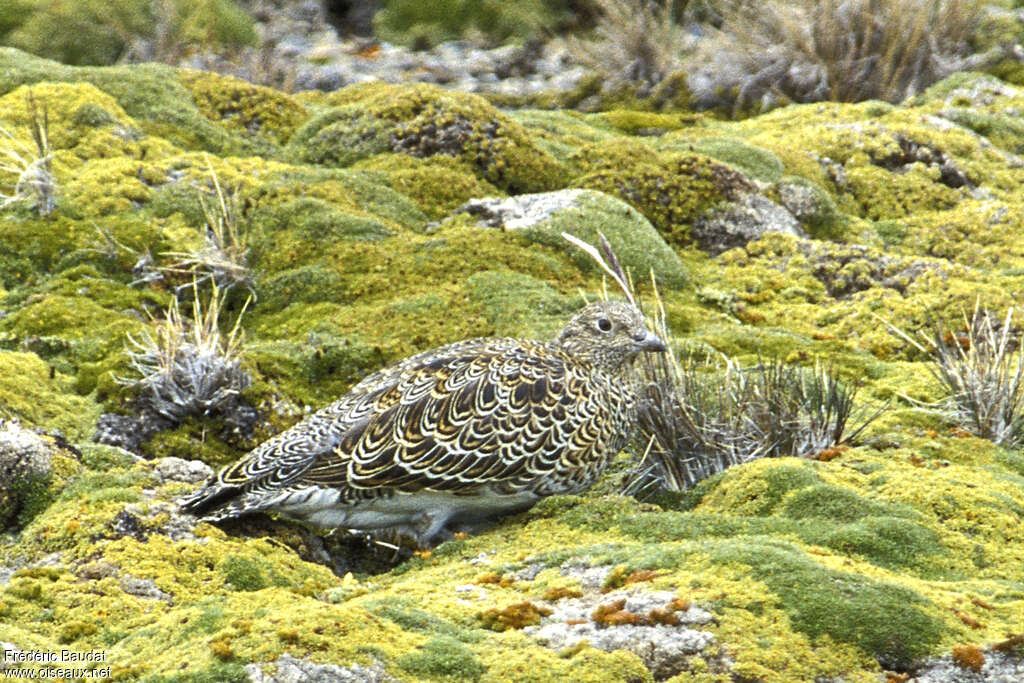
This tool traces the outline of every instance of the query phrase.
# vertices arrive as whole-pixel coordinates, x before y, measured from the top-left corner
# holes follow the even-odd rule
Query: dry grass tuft
[[[255,296],[252,284],[252,275],[247,262],[249,249],[245,235],[239,229],[239,218],[234,197],[227,197],[214,170],[207,161],[214,189],[215,203],[211,206],[201,193],[199,199],[205,222],[205,240],[203,246],[191,252],[169,252],[165,254],[178,260],[164,269],[170,273],[183,274],[190,276],[190,280],[176,288],[176,293],[210,282],[217,288],[227,292],[238,286],[246,288]]]
[[[26,95],[30,118],[30,131],[35,148],[18,140],[10,131],[0,125],[0,133],[7,142],[0,146],[0,164],[0,180],[5,174],[14,180],[2,184],[12,188],[10,194],[0,193],[0,208],[23,202],[30,202],[39,216],[47,217],[55,210],[57,186],[51,167],[52,152],[49,141],[49,123],[48,110],[45,104],[39,107],[30,89]]]
[[[686,3],[669,0],[665,3],[648,0],[594,0],[599,16],[592,36],[585,38],[571,36],[565,42],[565,47],[574,60],[606,78],[611,86],[624,83],[637,85],[640,96],[648,95],[664,78],[682,68],[682,59],[686,53],[692,51],[696,38],[675,20],[676,6]]]
[[[969,319],[965,312],[963,328],[958,334],[950,332],[936,324],[930,335],[921,334],[924,343],[919,342],[901,330],[887,323],[890,330],[927,355],[931,362],[929,369],[948,395],[946,406],[956,424],[974,435],[1007,447],[1017,447],[1024,444],[1024,356],[1021,352],[1024,334],[1012,326],[1013,308],[1008,309],[1000,324],[994,315],[980,307],[978,301]]]
[[[138,340],[129,336],[130,348],[125,348],[132,367],[139,376],[134,378],[116,378],[120,383],[135,388],[139,393],[139,400],[145,407],[177,424],[190,415],[206,415],[224,411],[234,405],[240,392],[248,386],[251,380],[241,368],[240,360],[243,336],[240,324],[245,309],[244,306],[227,337],[221,334],[218,324],[222,303],[220,292],[215,285],[205,310],[198,297],[198,288],[194,289],[191,321],[181,315],[176,297],[172,299],[164,320],[154,321],[154,332],[144,332]]]
[[[685,490],[701,480],[731,466],[762,457],[808,457],[853,440],[882,410],[865,416],[855,409],[856,388],[840,382],[834,370],[820,364],[812,368],[793,367],[775,359],[745,369],[724,356],[717,362],[705,358],[664,356],[647,360],[643,369],[646,383],[639,418],[639,434],[648,446],[643,465],[631,483],[632,493],[656,485],[674,491]],[[849,433],[847,428],[854,420],[858,425]]]
[[[954,72],[979,67],[1003,54],[972,54],[970,40],[985,10],[981,0],[771,0],[755,3],[744,0],[724,0],[716,5],[723,19],[720,28],[712,29],[691,63],[697,66],[689,81],[696,102],[702,107],[731,107],[734,113],[763,111],[788,102],[885,100],[896,104]]]

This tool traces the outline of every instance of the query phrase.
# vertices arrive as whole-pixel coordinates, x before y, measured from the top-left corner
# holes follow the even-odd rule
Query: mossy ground
[[[656,572],[649,583],[712,611],[716,646],[734,662],[732,675],[753,680],[875,680],[881,671],[964,645],[988,646],[1024,624],[1024,546],[1018,533],[1024,510],[1024,460],[1019,453],[967,436],[930,404],[942,398],[919,353],[885,328],[886,321],[911,333],[937,320],[954,327],[976,303],[1000,312],[1024,295],[1020,166],[1015,94],[971,101],[971,81],[960,78],[900,108],[882,104],[794,106],[736,124],[680,115],[501,112],[482,100],[427,87],[357,86],[327,95],[290,96],[207,75],[156,66],[75,68],[0,49],[0,125],[29,145],[27,86],[50,111],[58,208],[43,219],[24,206],[5,209],[0,229],[0,416],[61,433],[83,452],[44,508],[1,540],[5,564],[24,566],[0,591],[0,639],[31,649],[104,649],[120,680],[231,680],[250,662],[270,662],[284,653],[342,665],[379,663],[402,679],[525,680],[647,680],[650,675],[635,655],[585,647],[563,654],[543,649],[518,629],[487,631],[478,615],[526,603],[542,605],[580,587],[559,569],[567,560]],[[145,274],[204,244],[201,197],[214,198],[210,168],[236,205],[256,297],[241,322],[247,336],[243,363],[254,381],[242,396],[266,418],[255,439],[293,423],[390,361],[457,339],[486,335],[548,336],[602,281],[565,249],[524,235],[443,219],[469,197],[566,188],[598,188],[631,204],[679,258],[679,280],[661,289],[669,324],[688,349],[750,361],[773,356],[798,364],[829,361],[844,378],[863,381],[862,403],[893,402],[865,436],[876,437],[828,462],[758,460],[653,505],[600,494],[553,499],[480,535],[447,543],[382,575],[340,578],[280,543],[200,525],[198,539],[177,535],[171,503],[191,486],[158,482],[150,463],[90,442],[100,412],[132,412],[132,392],[113,378],[130,374],[123,345],[162,315],[185,275],[148,280]],[[689,227],[698,215],[736,192],[758,191],[778,200],[786,183],[805,184],[822,204],[805,225],[815,241],[771,236],[711,259],[690,244]],[[246,441],[221,439],[224,418],[196,416],[147,442],[144,453],[223,462],[241,454]],[[535,579],[476,583],[485,570],[504,576],[533,563],[544,566]],[[233,290],[220,321],[229,330],[248,294]],[[700,657],[680,680],[722,680]],[[633,219],[616,225],[628,240]]]

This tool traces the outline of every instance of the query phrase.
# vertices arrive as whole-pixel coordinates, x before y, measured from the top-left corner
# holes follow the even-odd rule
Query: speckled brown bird
[[[580,492],[591,485],[630,438],[636,421],[637,390],[631,378],[630,361],[641,352],[665,351],[665,343],[647,329],[640,311],[628,304],[608,300],[585,306],[550,343],[502,337],[462,341],[410,357],[365,378],[344,397],[253,450],[182,501],[182,508],[211,522],[259,511],[272,511],[316,525],[411,536],[419,545],[428,545],[444,532],[472,529],[495,517],[526,509],[547,495]]]

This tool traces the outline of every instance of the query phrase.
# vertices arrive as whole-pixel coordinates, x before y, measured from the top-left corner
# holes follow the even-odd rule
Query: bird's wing
[[[368,376],[350,390],[345,396],[283,432],[262,443],[237,462],[223,469],[217,476],[217,483],[226,486],[240,486],[250,490],[257,487],[269,490],[288,485],[307,471],[317,458],[330,454],[348,431],[367,423],[383,407],[379,397],[399,383],[404,375],[425,364],[440,353],[442,357],[475,353],[478,349],[498,340],[482,338],[461,341],[439,349],[412,356]]]
[[[350,427],[331,452],[318,458],[301,477],[302,483],[323,486],[366,488],[385,487],[410,492],[427,488],[460,494],[488,484],[514,493],[541,477],[587,463],[598,439],[597,401],[587,399],[586,379],[562,357],[544,346],[509,340],[497,340],[485,348],[436,354],[403,370],[384,391],[373,391],[375,410],[367,418]]]
[[[589,451],[597,447],[601,437],[597,415],[599,402],[587,397],[586,378],[568,360],[543,345],[513,340],[490,340],[486,345],[466,348],[458,345],[411,360],[378,387],[365,389],[357,405],[373,406],[346,427],[343,436],[329,452],[318,455],[296,484],[365,490],[383,488],[401,491],[424,490],[468,492],[487,485],[509,492],[520,491],[541,477],[566,475],[591,459]]]
[[[434,490],[466,493],[486,484],[509,493],[521,491],[539,478],[572,479],[592,457],[590,453],[606,436],[597,417],[599,402],[588,395],[588,379],[571,362],[545,345],[513,339],[475,339],[416,355],[366,378],[343,398],[261,445],[181,502],[185,509],[210,508],[239,493],[269,496],[288,488],[312,486],[337,488],[349,500],[376,496],[383,489],[402,491]]]

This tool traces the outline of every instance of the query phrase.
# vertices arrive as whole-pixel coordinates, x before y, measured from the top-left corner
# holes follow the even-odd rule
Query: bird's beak
[[[639,350],[647,352],[663,352],[667,351],[667,347],[663,340],[650,331],[649,330],[646,334],[638,343]]]

